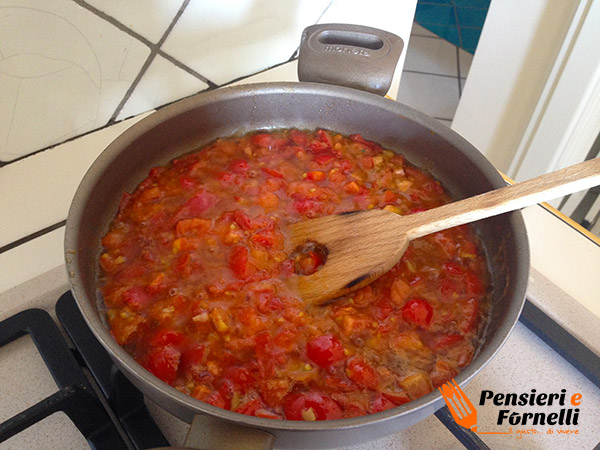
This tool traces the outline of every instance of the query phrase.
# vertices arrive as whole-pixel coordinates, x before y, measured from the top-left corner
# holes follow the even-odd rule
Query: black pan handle
[[[388,92],[396,66],[404,45],[401,38],[392,33],[374,28],[364,26],[344,24],[321,24],[308,27],[303,31],[300,48],[298,63],[298,76],[300,81],[307,81],[346,86],[374,93],[383,96]]]

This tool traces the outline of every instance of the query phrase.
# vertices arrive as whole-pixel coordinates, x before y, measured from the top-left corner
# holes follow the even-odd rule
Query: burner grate
[[[115,365],[87,326],[70,291],[60,297],[56,305],[57,316],[76,349],[72,351],[63,338],[56,324],[48,313],[39,309],[25,310],[0,323],[0,346],[4,346],[26,334],[30,335],[60,390],[5,422],[0,424],[0,443],[58,411],[63,411],[86,438],[92,449],[143,449],[170,445],[154,421],[145,405],[142,393],[129,382]],[[519,320],[586,376],[600,388],[600,359],[530,302],[527,301]],[[445,406],[435,413],[436,418],[468,449],[483,450],[490,449],[476,434],[457,425]],[[101,400],[80,366],[88,368],[106,402]]]
[[[64,412],[83,435],[92,448],[100,450],[127,448],[127,446],[76,360],[62,337],[58,328],[48,313],[39,309],[28,309],[0,322],[0,346],[6,345],[20,337],[29,334],[58,386],[59,391],[0,424],[0,443],[8,439],[32,425],[59,411]]]
[[[154,421],[145,405],[143,395],[117,368],[106,352],[89,329],[77,307],[70,291],[60,297],[56,306],[57,316],[107,400],[111,408],[136,449],[143,449],[153,447],[169,446],[168,442]]]

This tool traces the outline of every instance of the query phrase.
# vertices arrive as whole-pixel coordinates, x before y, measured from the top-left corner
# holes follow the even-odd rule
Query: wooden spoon
[[[600,184],[600,157],[522,182],[416,214],[404,216],[378,209],[342,213],[296,223],[290,226],[292,246],[297,248],[308,243],[314,243],[327,253],[325,264],[313,274],[304,276],[298,275],[291,277],[288,284],[307,303],[318,304],[343,295],[365,286],[392,268],[404,254],[410,241],[425,235],[518,209],[592,187]]]

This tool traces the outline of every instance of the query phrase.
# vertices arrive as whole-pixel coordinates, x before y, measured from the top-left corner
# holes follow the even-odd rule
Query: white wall
[[[497,168],[518,181],[583,160],[600,129],[600,11],[600,1],[590,0],[493,0],[482,33],[452,127],[475,145]]]

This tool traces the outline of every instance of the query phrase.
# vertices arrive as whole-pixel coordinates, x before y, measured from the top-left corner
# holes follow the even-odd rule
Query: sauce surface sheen
[[[371,284],[325,306],[307,306],[284,286],[285,278],[315,272],[323,261],[318,252],[293,253],[286,243],[286,226],[297,221],[353,210],[379,208],[405,215],[445,204],[452,201],[437,180],[406,162],[404,157],[358,135],[346,136],[324,130],[309,132],[291,129],[217,140],[201,150],[178,158],[165,167],[154,167],[132,194],[124,193],[118,212],[103,240],[99,262],[101,291],[113,336],[142,366],[173,387],[202,401],[243,414],[287,420],[320,420],[352,417],[386,410],[423,396],[458,374],[472,360],[489,312],[489,277],[482,248],[471,226],[461,226],[414,240],[395,268]]]

